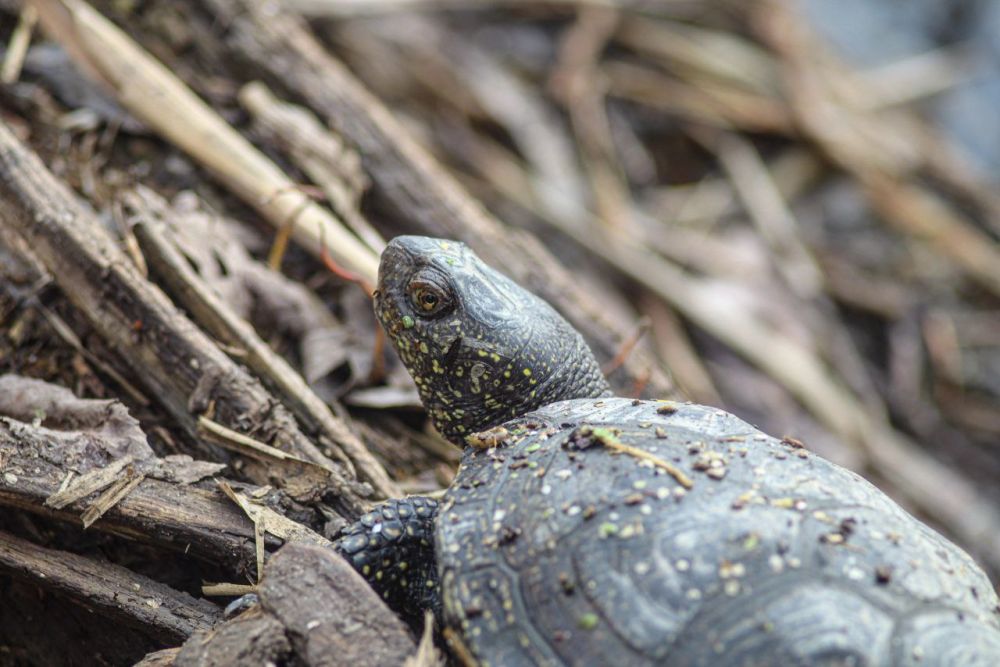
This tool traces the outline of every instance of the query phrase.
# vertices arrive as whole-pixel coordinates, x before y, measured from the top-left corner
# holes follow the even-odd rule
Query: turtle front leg
[[[414,496],[385,501],[345,529],[334,543],[335,547],[368,582],[393,610],[410,620],[422,619],[424,609],[431,609],[439,620],[441,607],[437,567],[434,552],[434,523],[438,510],[438,501],[427,497]]]

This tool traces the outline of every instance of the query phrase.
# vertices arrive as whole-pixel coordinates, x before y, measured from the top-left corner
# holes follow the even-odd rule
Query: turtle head
[[[608,394],[608,386],[597,363],[582,337],[547,303],[482,262],[468,247],[459,242],[415,236],[403,236],[393,239],[382,254],[375,298],[375,313],[418,388],[423,402],[438,430],[453,443],[463,444],[465,436],[497,425],[542,406],[565,399],[591,397]]]

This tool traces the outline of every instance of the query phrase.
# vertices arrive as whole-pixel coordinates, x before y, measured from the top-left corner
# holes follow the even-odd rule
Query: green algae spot
[[[530,368],[526,368],[522,371],[524,375],[530,377],[532,374],[532,372]]]
[[[538,450],[542,447],[540,443],[535,443],[525,448],[525,452],[530,453]]]
[[[592,630],[598,625],[599,619],[596,613],[588,612],[579,617],[577,623],[579,628],[585,630]]]

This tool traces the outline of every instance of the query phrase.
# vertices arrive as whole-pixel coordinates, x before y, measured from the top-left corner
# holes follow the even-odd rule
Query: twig
[[[21,11],[18,24],[12,34],[0,71],[0,83],[7,84],[15,82],[19,77],[26,53],[30,44],[31,35],[38,18],[35,8],[30,5],[24,5]]]
[[[225,427],[203,416],[198,416],[198,426],[204,436],[210,437],[214,441],[229,449],[260,458],[267,461],[294,461],[299,463],[308,464],[309,462],[301,458],[261,442],[231,429]]]
[[[274,386],[297,416],[329,439],[335,456],[346,461],[356,469],[363,479],[371,483],[380,496],[391,497],[398,495],[398,490],[382,466],[374,459],[365,446],[343,421],[337,418],[291,366],[262,340],[248,323],[234,313],[231,307],[206,285],[165,236],[164,227],[168,222],[169,211],[152,193],[145,190],[138,190],[125,196],[125,201],[140,221],[134,228],[153,268],[179,300],[215,338],[246,351],[241,361]]]
[[[640,460],[647,461],[667,472],[684,488],[689,489],[693,487],[693,481],[681,470],[669,462],[646,451],[626,444],[620,441],[610,429],[596,427],[587,427],[580,435],[591,437],[597,442],[606,448],[616,452],[622,453]]]
[[[125,468],[133,463],[134,459],[130,456],[125,456],[112,462],[105,467],[93,470],[77,478],[70,484],[64,483],[57,492],[48,497],[44,504],[48,507],[60,509],[104,488],[118,480],[119,475]]]
[[[109,510],[117,505],[135,489],[145,478],[145,474],[132,467],[128,467],[126,471],[126,475],[118,480],[95,500],[87,509],[81,517],[82,523],[85,529],[90,527],[93,523],[106,514]]]
[[[331,462],[301,431],[292,414],[241,366],[233,362],[141,275],[108,235],[91,210],[82,207],[73,194],[46,169],[37,155],[26,149],[0,121],[0,199],[5,213],[1,222],[28,242],[34,255],[42,261],[70,302],[86,317],[93,328],[133,369],[151,397],[155,397],[197,442],[196,416],[214,403],[216,421],[228,425],[253,423],[258,432],[267,434],[269,443],[331,469],[330,487],[349,516],[360,514],[365,503],[361,495],[365,491],[342,464]],[[270,483],[268,471],[249,459],[242,472],[262,483]],[[217,455],[218,451],[201,450]]]
[[[734,134],[721,133],[711,136],[703,132],[695,132],[694,136],[707,147],[715,152],[762,239],[770,245],[775,269],[784,277],[786,285],[802,299],[813,299],[821,293],[823,286],[823,275],[800,236],[798,225],[759,154],[751,144]]]
[[[237,597],[257,592],[259,588],[256,584],[252,584],[215,583],[217,584],[203,584],[201,588],[201,593],[207,597]]]
[[[320,232],[325,233],[339,262],[373,282],[377,271],[377,257],[348,231],[328,212],[295,188],[294,182],[203,102],[171,72],[92,8],[79,0],[31,0],[38,9],[41,22],[59,41],[73,44],[71,53],[85,62],[115,94],[119,102],[133,114],[190,155],[212,172],[279,229],[291,219],[296,220],[293,236],[308,249],[318,255]]]
[[[588,338],[601,357],[610,358],[625,334],[623,321],[608,314],[617,311],[605,303],[598,303],[533,235],[507,228],[489,214],[417,142],[346,68],[321,46],[298,17],[288,13],[274,13],[268,3],[257,0],[207,0],[206,4],[219,22],[227,26],[225,41],[231,50],[303,100],[359,151],[375,186],[372,195],[412,231],[466,241],[487,261],[504,268],[508,273],[549,300]],[[647,370],[654,371],[649,384],[658,395],[669,395],[672,386],[645,349],[637,349],[621,372],[626,386]]]
[[[358,154],[344,145],[340,138],[321,125],[317,118],[307,109],[281,101],[261,82],[253,82],[243,87],[239,94],[240,103],[254,116],[256,129],[290,152],[291,157],[320,188],[337,214],[374,253],[380,254],[385,246],[385,241],[358,209],[358,199],[368,184],[367,176],[363,173]]]

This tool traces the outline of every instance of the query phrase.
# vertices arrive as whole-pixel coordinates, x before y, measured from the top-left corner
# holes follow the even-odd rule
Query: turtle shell
[[[457,631],[473,657],[488,665],[555,664],[588,665],[1000,665],[1000,616],[997,597],[985,574],[966,553],[917,520],[863,478],[808,452],[797,441],[773,439],[724,411],[697,405],[610,398],[560,401],[512,421],[466,451],[460,472],[441,506],[435,536],[446,624]]]

